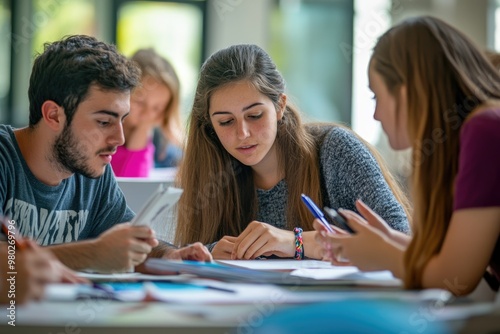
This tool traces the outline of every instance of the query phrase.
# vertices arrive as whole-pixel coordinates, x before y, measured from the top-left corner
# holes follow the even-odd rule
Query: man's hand
[[[130,269],[146,260],[147,255],[151,252],[152,248],[159,244],[152,229],[146,226],[133,226],[128,223],[116,225],[102,234],[94,241],[97,257],[92,268],[101,272],[122,272]]]
[[[212,256],[206,247],[200,242],[195,243],[178,249],[173,249],[165,253],[162,257],[166,259],[189,260],[207,262],[209,262],[213,260]]]

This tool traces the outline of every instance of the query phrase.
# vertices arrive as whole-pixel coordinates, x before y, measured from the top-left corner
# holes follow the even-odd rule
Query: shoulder
[[[497,206],[500,204],[500,194],[497,189],[500,184],[500,175],[498,171],[500,167],[500,156],[494,153],[500,143],[500,108],[494,108],[488,107],[474,112],[466,121],[462,127],[460,135],[459,158],[459,165],[458,172],[455,183],[455,193],[454,210],[476,207]]]
[[[2,145],[5,145],[7,143],[12,143],[13,139],[12,138],[13,134],[13,130],[11,126],[7,125],[0,124],[0,141]]]
[[[320,155],[323,156],[339,155],[345,158],[351,157],[356,158],[366,155],[367,157],[371,155],[368,148],[356,134],[351,130],[342,126],[332,126],[330,130],[326,134],[320,148]]]
[[[500,140],[500,106],[492,107],[486,106],[474,112],[465,122],[462,127],[460,136],[462,141],[475,141],[483,143],[484,142]]]
[[[18,152],[16,148],[13,129],[7,125],[0,125],[0,160],[2,161],[7,160],[13,162],[19,156]]]
[[[351,175],[354,173],[364,173],[367,175],[372,175],[378,173],[378,164],[369,148],[352,130],[342,126],[333,126],[325,136],[324,140],[319,148],[319,156],[321,168],[324,172],[340,176]]]

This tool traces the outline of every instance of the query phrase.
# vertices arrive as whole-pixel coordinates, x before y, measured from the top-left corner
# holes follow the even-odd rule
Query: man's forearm
[[[91,240],[86,241],[74,242],[50,246],[46,246],[60,261],[68,267],[74,270],[80,271],[86,269],[96,269],[96,259],[98,258],[98,254],[96,254],[96,248]]]

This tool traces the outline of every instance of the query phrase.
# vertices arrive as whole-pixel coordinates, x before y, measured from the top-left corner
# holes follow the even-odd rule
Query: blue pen
[[[307,195],[301,193],[301,197],[303,201],[307,207],[314,216],[316,218],[320,220],[322,224],[326,227],[329,232],[334,233],[336,233],[335,232],[325,218],[323,213],[316,205]]]

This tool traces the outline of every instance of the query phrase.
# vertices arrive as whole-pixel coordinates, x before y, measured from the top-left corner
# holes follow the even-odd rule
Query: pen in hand
[[[314,216],[316,218],[320,220],[320,221],[330,233],[336,233],[325,218],[323,213],[316,205],[307,195],[301,193],[301,197],[306,206]]]

